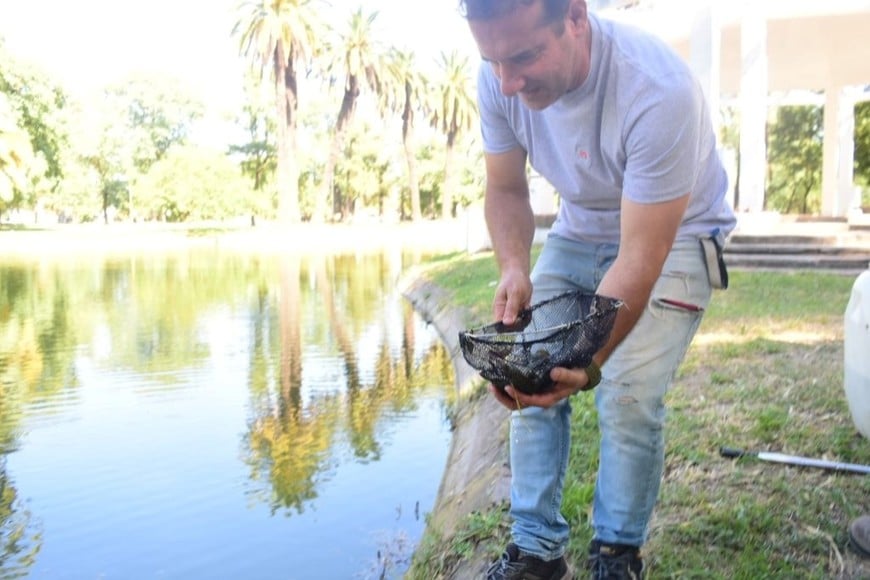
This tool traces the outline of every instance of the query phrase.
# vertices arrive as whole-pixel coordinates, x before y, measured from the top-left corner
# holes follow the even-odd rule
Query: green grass
[[[433,262],[429,275],[436,284],[451,294],[456,307],[467,310],[471,318],[480,323],[489,322],[488,314],[491,310],[490,305],[498,278],[498,270],[491,253],[486,252],[469,257],[463,253],[453,253]]]
[[[750,459],[730,460],[718,456],[720,446],[780,452],[852,463],[870,464],[870,443],[855,431],[843,391],[843,316],[854,278],[813,272],[793,273],[732,272],[731,289],[716,292],[703,323],[668,396],[666,473],[646,548],[649,578],[870,578],[870,564],[860,561],[846,546],[849,519],[870,511],[870,477],[780,465]],[[574,397],[572,427],[573,443],[562,508],[572,527],[569,555],[578,567],[591,537],[591,503],[598,459],[597,418],[592,397]],[[491,253],[468,257],[453,255],[433,265],[427,276],[451,293],[456,305],[468,310],[471,323],[487,322],[497,273]],[[508,539],[508,524],[493,525],[493,518],[507,518],[503,510],[494,507],[487,529],[475,528],[474,542],[495,554]],[[441,545],[457,559],[464,556],[447,541]]]
[[[475,551],[486,545],[490,556],[494,557],[503,546],[496,546],[491,539],[505,537],[510,532],[504,509],[494,508],[488,511],[470,513],[453,537],[446,541],[437,531],[429,529],[416,550],[414,557],[414,564],[405,577],[411,580],[425,580],[448,577],[459,561],[471,558]]]

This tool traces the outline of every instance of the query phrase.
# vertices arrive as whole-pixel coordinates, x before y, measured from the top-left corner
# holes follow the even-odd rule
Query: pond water
[[[240,255],[200,250],[118,257],[0,261],[0,576],[42,578],[242,578],[311,579],[400,578],[432,507],[446,459],[450,434],[445,410],[454,379],[450,358],[432,330],[417,316],[395,288],[402,271],[420,259],[402,254],[282,256]]]

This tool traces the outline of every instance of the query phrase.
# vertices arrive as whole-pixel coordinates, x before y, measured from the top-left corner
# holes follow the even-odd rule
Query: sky
[[[20,59],[37,65],[73,94],[87,95],[135,72],[162,72],[181,78],[207,106],[209,115],[234,110],[241,99],[241,80],[245,64],[238,56],[238,41],[229,35],[237,18],[238,0],[17,0],[0,0],[0,35],[5,41],[7,50]],[[332,0],[333,8],[348,16],[362,4],[366,14],[378,10],[375,26],[386,43],[414,51],[421,63],[432,60],[441,52],[457,48],[473,56],[473,44],[465,22],[457,11],[457,0],[358,0]]]

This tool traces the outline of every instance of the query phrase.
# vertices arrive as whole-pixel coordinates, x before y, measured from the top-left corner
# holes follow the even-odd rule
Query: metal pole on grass
[[[857,464],[837,462],[791,455],[775,452],[755,451],[757,452],[748,451],[726,447],[720,447],[720,453],[723,457],[736,458],[747,456],[755,457],[764,461],[786,464],[805,467],[810,467],[842,472],[854,473],[870,475],[870,466]]]

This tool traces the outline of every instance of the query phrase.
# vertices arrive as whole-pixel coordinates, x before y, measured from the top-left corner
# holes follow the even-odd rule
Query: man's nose
[[[500,91],[506,96],[510,97],[515,95],[523,89],[525,82],[523,77],[512,67],[501,64],[498,68],[498,75],[500,82]]]

